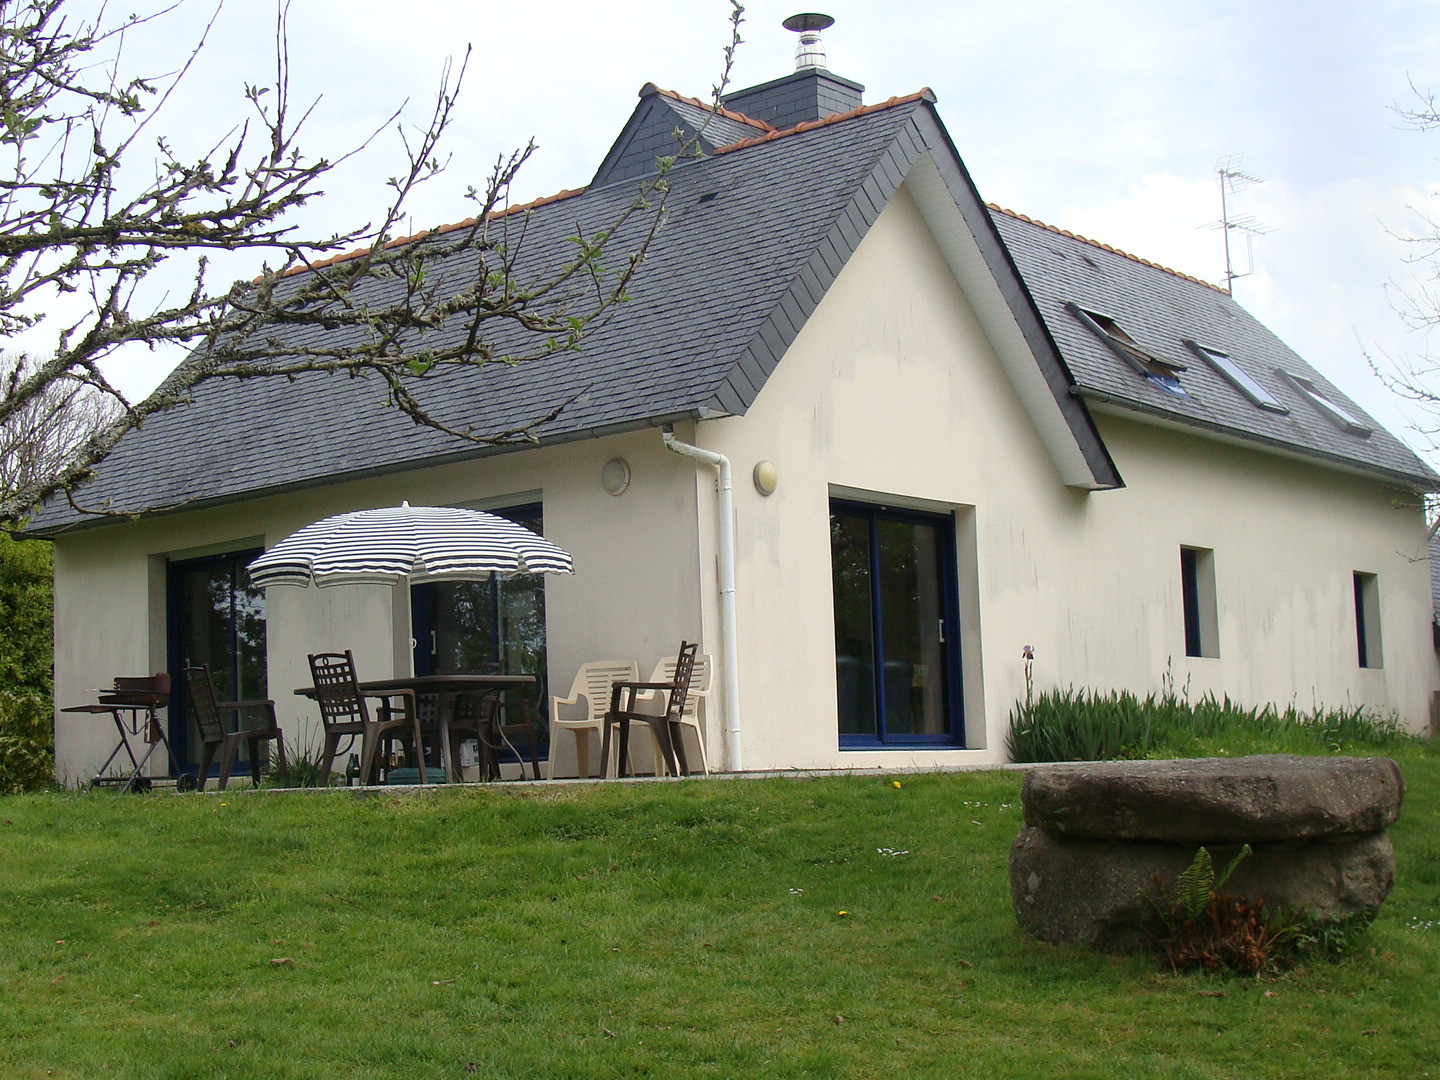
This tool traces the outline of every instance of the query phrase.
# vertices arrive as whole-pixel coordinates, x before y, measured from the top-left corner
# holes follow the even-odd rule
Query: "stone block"
[[[1010,872],[1013,905],[1020,927],[1041,940],[1085,945],[1113,953],[1149,949],[1166,931],[1154,900],[1159,898],[1157,883],[1173,898],[1176,878],[1191,864],[1200,845],[1079,839],[1060,836],[1045,829],[1024,826],[1011,849]],[[1339,921],[1378,910],[1394,883],[1394,856],[1389,836],[1382,832],[1357,838],[1257,845],[1221,890],[1323,922]],[[1218,873],[1230,862],[1240,845],[1206,843]]]
[[[1362,835],[1382,830],[1398,818],[1405,788],[1398,767],[1390,759],[1262,755],[1242,758],[1082,763],[1038,767],[1028,774],[1022,792],[1026,824],[1075,838],[1202,844],[1281,841]]]

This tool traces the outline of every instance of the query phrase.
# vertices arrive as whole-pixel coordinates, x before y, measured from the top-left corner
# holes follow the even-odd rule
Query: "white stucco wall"
[[[1037,685],[1160,690],[1167,675],[1196,697],[1210,690],[1249,704],[1372,705],[1422,728],[1435,679],[1422,516],[1414,496],[1332,470],[1108,416],[1098,422],[1128,488],[1090,494],[1064,487],[912,200],[902,190],[863,242],[746,416],[701,424],[697,441],[732,458],[737,475],[742,714],[745,765],[750,768],[922,765],[1001,760],[1009,710],[1023,693],[1022,646],[1035,646]],[[960,551],[967,750],[840,751],[837,741],[828,502],[832,494],[955,514]],[[1215,549],[1220,656],[1185,657],[1179,554],[1181,545]],[[1352,580],[1355,570],[1379,575],[1385,667],[1362,671],[1356,659]],[[755,463],[766,458],[779,467],[780,489],[763,498],[747,480]]]
[[[579,664],[590,659],[635,659],[646,677],[657,660],[700,632],[698,558],[694,534],[696,487],[694,472],[661,447],[659,434],[650,432],[530,451],[133,523],[113,525],[60,538],[56,543],[56,703],[60,706],[87,702],[117,674],[142,674],[166,669],[165,561],[270,545],[313,520],[352,509],[394,504],[503,505],[542,500],[547,536],[575,555],[576,574],[547,577],[548,677],[554,691],[564,695]],[[409,673],[409,590],[370,586],[324,588],[272,587],[266,596],[269,686],[288,738],[316,743],[319,718],[314,706],[291,692],[309,681],[307,653],[351,648],[363,679]],[[89,777],[115,744],[110,719],[57,714],[57,774],[71,784]],[[613,456],[625,457],[634,473],[630,491],[617,499],[601,489],[600,469]],[[562,767],[573,759],[573,739],[559,742]]]
[[[679,437],[730,456],[736,477],[740,715],[745,767],[864,767],[999,761],[1009,709],[1023,692],[1022,645],[1034,645],[1036,685],[1158,690],[1167,674],[1193,694],[1226,693],[1245,703],[1371,704],[1423,727],[1438,671],[1429,633],[1429,591],[1422,516],[1409,495],[1331,470],[1105,415],[1097,421],[1128,488],[1088,494],[1064,486],[912,199],[902,188],[842,272],[746,416],[681,427]],[[685,637],[720,659],[714,471],[662,449],[658,432],[649,431],[497,457],[79,533],[56,542],[56,699],[60,706],[85,701],[116,674],[141,674],[165,666],[164,561],[270,543],[327,514],[400,502],[491,506],[542,499],[546,535],[576,555],[576,575],[547,581],[550,690],[564,694],[580,662],[634,658],[643,674]],[[957,527],[967,750],[839,750],[828,512],[832,494],[953,514]],[[308,681],[307,652],[352,647],[365,678],[402,673],[408,668],[408,594],[402,589],[269,590],[268,635],[270,691],[293,738],[316,729],[314,707],[290,692]],[[1178,562],[1181,545],[1214,549],[1219,613],[1219,657],[1185,657]],[[1375,573],[1380,581],[1385,666],[1362,671],[1355,660],[1353,572]],[[59,715],[56,756],[62,779],[84,779],[114,743],[101,724]],[[617,455],[632,467],[631,487],[618,498],[601,490],[600,468]],[[719,685],[708,712],[711,764],[725,767]],[[778,465],[779,488],[764,498],[749,479],[761,459]],[[557,743],[562,774],[573,754],[566,738]]]

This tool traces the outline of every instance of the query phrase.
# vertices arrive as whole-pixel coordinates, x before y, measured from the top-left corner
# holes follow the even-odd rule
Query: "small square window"
[[[1213,550],[1183,546],[1180,551],[1183,616],[1186,655],[1193,657],[1219,657],[1218,614]]]
[[[1186,345],[1208,363],[1245,397],[1260,408],[1282,414],[1287,414],[1290,410],[1277,399],[1246,371],[1229,355],[1187,339]]]
[[[1358,661],[1360,668],[1381,668],[1383,664],[1379,600],[1378,576],[1370,573],[1355,572],[1353,576]]]
[[[1281,368],[1281,373],[1307,398],[1316,409],[1337,427],[1349,434],[1361,437],[1368,437],[1372,432],[1372,428],[1345,408],[1328,398],[1316,385],[1312,380]]]

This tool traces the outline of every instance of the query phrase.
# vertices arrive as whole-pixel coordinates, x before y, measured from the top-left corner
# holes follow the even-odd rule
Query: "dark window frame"
[[[434,630],[435,587],[458,583],[436,582],[411,583],[409,592],[412,638],[412,669],[417,676],[435,674],[435,656],[427,641]],[[501,583],[499,575],[492,573],[488,581],[468,583],[488,585],[488,608],[491,630],[489,663],[497,673],[504,670],[503,640],[499,632],[501,620]],[[500,507],[487,508],[486,512],[514,521],[538,532],[543,530],[543,501],[527,501]],[[544,591],[544,575],[539,580],[541,591],[541,632],[544,636],[538,671],[523,673],[536,675],[537,690],[524,692],[542,708],[548,695],[548,631]],[[549,724],[542,724],[537,755],[541,760],[547,759],[549,752]],[[511,747],[507,746],[500,750],[500,762],[520,761]]]
[[[1217,600],[1213,549],[1182,545],[1180,549],[1182,612],[1186,656],[1190,658],[1218,658],[1220,654]]]
[[[1379,603],[1379,580],[1376,574],[1357,571],[1353,573],[1353,592],[1358,666],[1363,669],[1376,670],[1383,668],[1383,644],[1381,635]]]

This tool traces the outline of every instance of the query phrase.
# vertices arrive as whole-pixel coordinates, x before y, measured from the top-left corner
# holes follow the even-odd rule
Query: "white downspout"
[[[723,657],[724,716],[723,721],[727,763],[731,771],[742,772],[741,734],[738,703],[738,652],[736,622],[735,549],[732,470],[729,459],[723,455],[677,440],[670,425],[666,425],[661,432],[665,446],[672,451],[708,464],[718,469],[719,563],[720,616]]]

